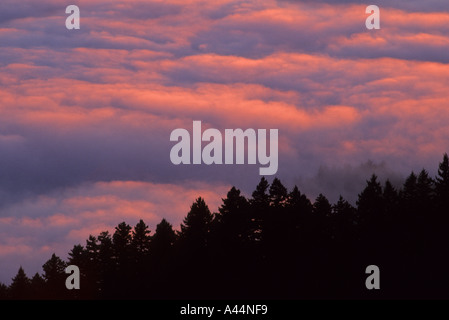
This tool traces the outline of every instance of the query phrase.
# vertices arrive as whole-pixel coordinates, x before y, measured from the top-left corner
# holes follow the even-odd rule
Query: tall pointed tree
[[[252,194],[252,198],[250,202],[252,206],[257,207],[264,208],[269,206],[270,202],[270,198],[268,193],[267,193],[269,186],[269,184],[265,177],[262,177],[259,183],[256,187],[256,189]]]
[[[297,186],[295,185],[292,191],[289,193],[287,201],[287,207],[291,209],[294,212],[298,212],[301,214],[306,215],[312,213],[312,204],[305,194],[302,194]]]
[[[65,286],[65,280],[66,278],[65,269],[67,265],[64,261],[53,253],[51,257],[43,266],[43,270],[44,272],[43,277],[46,282],[45,289],[46,287],[46,296],[52,299],[60,299],[66,296],[67,290]]]
[[[323,194],[319,194],[315,201],[313,205],[313,214],[318,216],[321,217],[327,217],[331,215],[332,211],[332,207],[329,201]]]
[[[181,226],[180,239],[182,241],[193,249],[195,248],[199,250],[205,249],[207,245],[209,234],[210,226],[212,219],[212,215],[206,203],[203,198],[199,197],[192,205],[189,212],[182,222]]]
[[[383,197],[383,201],[388,215],[390,215],[394,213],[397,209],[397,207],[399,203],[399,194],[395,187],[393,185],[390,180],[387,179],[384,186],[382,195]]]
[[[3,283],[0,282],[0,300],[5,300],[9,298],[9,290],[8,286],[7,286]]]
[[[332,234],[332,238],[337,241],[346,243],[350,241],[354,241],[356,239],[357,211],[351,204],[340,195],[338,202],[332,207],[332,223],[333,227]]]
[[[149,251],[149,247],[151,239],[150,233],[151,233],[147,226],[141,218],[140,221],[137,223],[132,232],[132,239],[131,244],[133,248],[133,250],[138,254],[136,255],[142,256],[147,255]]]
[[[121,222],[115,227],[115,231],[112,237],[113,243],[113,247],[116,258],[118,263],[125,262],[129,257],[131,246],[132,237],[131,230],[133,228],[124,222]]]
[[[449,158],[446,152],[443,157],[443,161],[439,164],[438,173],[436,180],[436,191],[437,201],[441,211],[445,211],[448,212],[449,206]]]
[[[102,231],[98,236],[98,264],[99,268],[98,277],[98,287],[100,291],[99,293],[101,298],[109,298],[114,289],[113,288],[115,284],[116,269],[114,252],[114,248],[111,234],[107,231]]]
[[[270,205],[275,208],[285,207],[286,204],[288,199],[288,193],[287,189],[281,182],[278,178],[274,178],[269,189],[269,197]]]
[[[256,243],[260,241],[262,236],[262,231],[264,222],[266,218],[269,213],[270,203],[270,197],[268,193],[269,184],[265,177],[262,177],[259,183],[256,187],[256,190],[252,193],[252,197],[250,200],[250,222],[252,225],[250,228],[250,238]]]
[[[30,280],[26,275],[23,268],[22,269],[21,265],[16,275],[12,280],[12,282],[9,288],[10,296],[12,299],[16,299],[21,300],[30,298]]]
[[[373,174],[367,182],[367,184],[363,191],[359,194],[357,202],[356,202],[360,220],[360,222],[363,226],[367,226],[370,228],[377,228],[381,224],[384,217],[384,210],[383,193],[381,185],[377,180],[377,176]]]
[[[164,218],[156,227],[156,230],[154,234],[151,238],[150,247],[150,252],[153,257],[157,260],[161,259],[165,256],[171,253],[176,240],[176,234],[171,224]]]
[[[45,286],[45,281],[42,276],[38,273],[36,272],[34,276],[31,278],[30,283],[31,299],[42,299],[43,289]]]
[[[204,281],[200,283],[194,279],[206,279],[211,276],[212,271],[209,246],[210,240],[210,228],[213,217],[204,199],[200,197],[191,205],[190,210],[184,219],[181,225],[181,230],[179,234],[178,249],[180,259],[178,263],[182,263],[184,272],[187,274],[182,280],[185,286],[182,288],[185,294],[190,294],[193,298],[206,297],[205,292],[210,290],[211,283]]]
[[[417,210],[420,211],[419,215],[423,217],[427,216],[433,213],[433,209],[435,200],[435,189],[434,180],[429,176],[427,171],[423,169],[419,174],[417,178],[417,186],[416,184],[417,192]]]

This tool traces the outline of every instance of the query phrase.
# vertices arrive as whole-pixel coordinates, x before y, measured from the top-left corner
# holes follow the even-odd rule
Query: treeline
[[[202,197],[195,200],[177,232],[165,218],[157,225],[154,234],[141,219],[134,228],[122,221],[112,233],[105,231],[96,236],[90,235],[85,245],[74,245],[65,262],[54,254],[43,266],[43,275],[35,274],[30,280],[21,267],[9,287],[0,284],[0,297],[12,299],[264,299],[345,298],[449,298],[449,161],[446,153],[439,165],[437,177],[433,178],[423,169],[418,175],[412,172],[398,191],[387,179],[382,185],[374,174],[359,195],[355,207],[341,197],[336,204],[331,204],[322,193],[312,202],[295,186],[290,192],[276,177],[271,184],[263,177],[248,200],[233,186],[216,213],[212,213]],[[64,270],[67,265],[77,265],[81,272],[80,290],[67,290],[65,286],[66,275]],[[377,265],[380,269],[380,290],[367,290],[365,268],[370,265]]]

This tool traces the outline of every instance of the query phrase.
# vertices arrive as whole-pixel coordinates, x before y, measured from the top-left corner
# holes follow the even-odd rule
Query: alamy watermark
[[[80,289],[80,271],[77,265],[70,265],[66,267],[65,272],[66,274],[70,274],[71,275],[66,278],[65,284],[66,288],[70,290],[75,289]]]
[[[366,267],[365,273],[370,275],[366,278],[365,285],[368,290],[372,290],[374,289],[379,290],[380,288],[380,270],[378,266],[374,265],[370,265]]]
[[[74,5],[69,5],[68,7],[67,5],[65,12],[71,15],[66,18],[65,25],[68,30],[76,29],[80,29],[80,10],[78,6]]]
[[[66,18],[65,25],[68,30],[80,29],[80,10],[78,6],[74,5],[70,5],[66,7],[65,13],[70,15]],[[380,29],[380,8],[376,5],[370,5],[366,7],[365,12],[366,14],[370,14],[370,16],[366,18],[365,24],[366,28],[370,30],[375,29]]]
[[[278,169],[278,129],[270,129],[268,141],[266,129],[260,129],[256,130],[249,128],[244,131],[241,129],[224,129],[224,143],[222,134],[218,129],[210,128],[203,131],[201,121],[193,121],[192,134],[187,130],[182,128],[174,129],[170,136],[170,141],[178,142],[172,148],[170,154],[170,160],[174,165],[185,164],[234,164],[234,149],[235,151],[235,164],[245,164],[245,144],[247,147],[247,164],[257,164],[257,162],[264,167],[259,168],[259,175],[275,175]],[[269,154],[267,154],[268,144],[269,140]],[[208,142],[204,147],[202,142]]]

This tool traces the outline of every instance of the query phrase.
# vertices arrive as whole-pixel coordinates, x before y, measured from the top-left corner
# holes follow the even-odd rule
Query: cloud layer
[[[319,190],[335,198],[337,188],[347,197],[371,174],[371,168],[401,176],[424,167],[432,171],[449,147],[449,114],[447,93],[449,86],[449,10],[445,1],[378,1],[381,12],[381,29],[369,31],[365,29],[365,5],[360,1],[277,1],[273,0],[165,1],[77,1],[81,11],[81,30],[65,29],[65,7],[55,0],[23,1],[4,0],[0,5],[0,252],[1,270],[0,281],[8,283],[21,263],[29,274],[36,271],[53,250],[63,254],[75,243],[104,228],[111,228],[125,218],[131,223],[141,216],[152,224],[165,215],[176,225],[187,212],[190,204],[197,196],[210,196],[211,210],[216,210],[227,189],[233,184],[249,193],[258,182],[258,166],[173,166],[170,161],[170,132],[178,127],[191,130],[192,120],[200,120],[207,128],[274,128],[279,129],[279,177],[290,187],[296,183],[313,198]],[[170,207],[165,212],[153,193],[163,198]],[[365,166],[368,160],[384,165]]]

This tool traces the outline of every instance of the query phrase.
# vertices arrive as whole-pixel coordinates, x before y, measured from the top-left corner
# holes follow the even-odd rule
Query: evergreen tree
[[[307,198],[305,194],[301,194],[298,187],[295,185],[292,191],[288,194],[288,198],[286,203],[287,213],[285,220],[286,232],[290,234],[289,238],[291,239],[290,241],[296,245],[305,240],[305,236],[310,225],[310,220],[312,216],[313,207],[311,201]]]
[[[375,232],[374,230],[378,229],[381,225],[384,217],[384,210],[383,193],[382,188],[380,184],[377,180],[377,176],[373,174],[367,182],[367,184],[363,191],[359,194],[357,202],[357,207],[359,215],[360,222],[363,227],[367,227]]]
[[[319,194],[315,201],[313,205],[313,214],[320,217],[320,219],[322,219],[330,216],[332,211],[332,207],[329,201],[323,194]]]
[[[133,290],[133,294],[137,297],[141,297],[147,293],[150,288],[149,283],[148,276],[145,276],[145,271],[149,269],[149,253],[151,237],[150,235],[150,231],[147,226],[141,218],[140,221],[137,223],[132,232],[132,238],[131,242],[132,252],[132,263],[134,266],[132,269],[132,277],[131,281],[134,283]]]
[[[157,260],[162,259],[165,255],[169,254],[172,250],[176,240],[176,234],[171,224],[164,218],[156,227],[155,234],[151,238],[150,247],[150,251],[153,257]]]
[[[114,293],[121,298],[130,298],[129,293],[133,285],[134,275],[133,270],[135,265],[132,260],[132,250],[131,243],[132,239],[131,226],[122,221],[115,227],[115,231],[112,237],[114,257],[115,261],[116,271],[115,275],[116,277]]]
[[[112,237],[114,254],[118,264],[125,263],[130,255],[132,237],[131,230],[133,228],[124,222],[120,222],[116,228],[115,226],[115,231]]]
[[[434,179],[430,178],[426,170],[423,169],[420,173],[417,178],[417,186],[416,184],[417,192],[417,211],[419,212],[419,216],[423,219],[429,218],[429,216],[433,214],[434,200],[435,193],[434,186]]]
[[[9,290],[8,286],[4,285],[6,284],[0,283],[0,300],[5,300],[9,298]]]
[[[269,195],[270,207],[267,211],[266,215],[262,220],[261,245],[265,246],[264,251],[272,259],[280,260],[283,259],[288,250],[288,244],[289,240],[288,237],[289,233],[287,230],[286,221],[288,218],[287,213],[288,195],[288,191],[278,178],[275,177],[269,189]]]
[[[226,198],[222,199],[223,203],[219,208],[219,212],[214,215],[213,226],[214,224],[213,230],[215,234],[216,241],[231,248],[241,245],[249,239],[247,232],[250,223],[250,219],[248,214],[249,204],[246,198],[240,194],[242,192],[234,187],[232,187],[228,193]]]
[[[399,202],[399,193],[389,180],[386,180],[382,195],[385,208],[386,216],[391,219],[389,220],[391,223],[392,215],[394,215],[398,208]]]
[[[444,153],[443,161],[439,164],[438,173],[436,180],[436,194],[439,207],[441,212],[445,212],[445,213],[449,212],[449,158],[447,153]]]
[[[291,209],[291,212],[298,213],[303,215],[307,215],[311,214],[313,209],[312,204],[305,194],[301,194],[298,187],[295,185],[292,191],[288,194],[287,204],[286,204],[289,209]]]
[[[66,296],[67,290],[65,284],[66,275],[65,273],[66,263],[53,253],[51,257],[43,266],[43,270],[44,272],[43,277],[46,282],[45,289],[46,292],[45,297],[52,299],[61,299]]]
[[[275,208],[285,207],[286,204],[288,199],[288,193],[287,189],[281,182],[278,178],[274,178],[274,179],[269,189],[269,201],[271,206]]]
[[[147,290],[147,296],[151,298],[164,299],[172,298],[176,297],[175,292],[176,292],[170,284],[179,278],[179,270],[175,258],[174,246],[177,239],[176,234],[171,224],[166,219],[162,219],[162,221],[156,226],[156,230],[149,243],[150,249],[150,270],[146,281],[149,283],[149,290]]]
[[[184,219],[181,225],[180,240],[189,246],[191,250],[195,251],[200,250],[206,249],[208,240],[211,221],[212,221],[212,215],[208,207],[203,198],[199,197],[192,205],[190,211]]]
[[[269,188],[269,184],[265,177],[262,177],[259,183],[256,187],[256,189],[252,194],[252,198],[250,201],[251,205],[257,208],[266,208],[269,206],[270,202],[270,198],[267,192],[268,188]]]
[[[143,256],[148,254],[151,240],[150,231],[147,226],[142,219],[141,219],[134,228],[132,232],[132,239],[131,244],[133,248],[133,249],[137,254],[139,256],[143,257]]]
[[[252,241],[256,243],[260,243],[262,236],[264,221],[266,220],[269,213],[270,203],[270,197],[268,193],[269,184],[265,177],[262,177],[259,183],[256,187],[256,190],[252,193],[252,197],[250,200],[250,221],[251,225],[249,234]]]
[[[333,239],[346,245],[351,241],[355,241],[357,236],[355,231],[357,223],[357,209],[353,206],[340,195],[338,202],[332,207],[332,226],[333,224],[332,237]]]
[[[416,174],[412,171],[410,175],[405,180],[403,188],[401,192],[401,197],[405,205],[410,208],[415,208],[415,206],[417,202],[418,195],[417,178]]]
[[[184,295],[189,294],[193,298],[202,298],[206,297],[213,284],[205,280],[210,277],[212,272],[209,246],[211,221],[213,217],[206,203],[203,198],[199,197],[192,205],[187,215],[184,219],[181,225],[181,231],[179,234],[179,252],[181,253],[178,257],[180,264],[183,264],[186,276],[182,280],[186,285],[180,293]]]
[[[30,289],[31,299],[42,299],[43,288],[45,287],[45,281],[41,275],[40,274],[36,272],[34,276],[31,278],[30,283]]]
[[[26,275],[21,265],[16,275],[12,280],[12,282],[9,288],[9,293],[11,298],[19,300],[28,299],[30,298],[30,280]]]
[[[98,239],[99,244],[98,257],[98,267],[99,265],[98,279],[97,281],[99,289],[101,290],[100,295],[103,298],[112,298],[111,294],[114,290],[116,271],[114,260],[114,250],[112,238],[111,234],[107,231],[104,231],[99,234]]]

